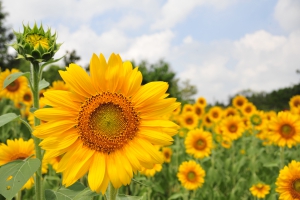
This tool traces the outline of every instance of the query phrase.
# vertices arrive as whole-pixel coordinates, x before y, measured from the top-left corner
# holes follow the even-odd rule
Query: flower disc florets
[[[57,44],[56,41],[56,37],[57,39],[56,33],[52,35],[51,34],[51,30],[49,27],[47,31],[44,31],[44,29],[42,25],[38,28],[36,24],[34,24],[33,28],[30,28],[28,24],[27,26],[23,25],[24,31],[23,29],[23,33],[13,32],[16,36],[17,42],[11,45],[18,53],[18,58],[23,58],[31,62],[32,63],[37,63],[46,62],[50,60],[58,50],[59,49],[61,44]]]

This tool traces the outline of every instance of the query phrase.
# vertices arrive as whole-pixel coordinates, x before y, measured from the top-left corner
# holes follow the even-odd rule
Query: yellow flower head
[[[154,166],[150,169],[149,169],[142,167],[142,170],[141,168],[140,173],[148,177],[153,177],[156,173],[161,171],[162,169],[162,165],[160,164],[154,164]]]
[[[0,96],[5,97],[17,102],[20,100],[28,87],[28,82],[26,78],[27,77],[21,76],[8,85],[7,87],[3,89],[5,79],[11,74],[19,72],[20,71],[16,69],[12,69],[11,71],[8,69],[4,70],[6,71],[0,72]]]
[[[279,195],[279,200],[289,200],[300,199],[300,162],[293,160],[289,165],[280,170],[280,172],[275,184],[276,184],[276,192],[278,192],[280,196]]]
[[[266,128],[268,123],[268,121],[266,117],[267,117],[264,113],[263,111],[258,111],[254,112],[250,117],[250,120],[251,124],[256,128],[254,129],[261,130],[262,130]]]
[[[251,192],[254,197],[261,198],[265,198],[266,195],[269,194],[270,190],[270,186],[262,183],[258,183],[258,184],[253,185],[250,189]]]
[[[48,89],[51,90],[63,90],[68,91],[70,90],[70,86],[69,88],[63,81],[57,80],[59,81],[55,81],[51,84],[53,85]]]
[[[239,109],[243,109],[242,108],[248,101],[249,100],[245,97],[240,95],[238,95],[232,99],[232,104],[235,108]]]
[[[243,120],[238,116],[230,116],[228,117],[223,119],[220,123],[220,128],[222,132],[222,134],[226,137],[230,138],[231,140],[235,140],[239,138],[241,136],[245,129]]]
[[[243,107],[241,109],[242,114],[247,117],[249,117],[254,113],[257,111],[256,107],[253,103],[249,102],[245,103]]]
[[[215,106],[211,108],[210,109],[208,112],[209,117],[211,121],[215,122],[215,123],[221,120],[223,116],[223,112],[222,108],[218,106]]]
[[[199,119],[202,119],[203,115],[204,117],[205,112],[205,108],[202,106],[196,103],[195,105],[194,103],[194,113],[197,115]]]
[[[203,97],[199,97],[196,102],[198,104],[204,108],[206,107],[207,103],[205,98]]]
[[[239,115],[239,111],[234,107],[228,106],[230,107],[227,107],[224,111],[224,117],[233,116]]]
[[[195,190],[198,188],[202,187],[203,184],[205,180],[204,179],[204,178],[206,174],[202,167],[194,161],[192,160],[188,161],[186,161],[181,164],[178,171],[177,176],[183,187],[189,190]]]
[[[288,146],[289,148],[300,143],[300,121],[298,116],[291,113],[287,111],[280,111],[275,119],[273,117],[269,124],[269,130],[270,138],[273,142],[279,146]]]
[[[182,127],[188,128],[189,129],[193,129],[197,127],[198,123],[199,120],[197,115],[193,112],[186,112],[182,113],[180,117],[181,117],[180,120]]]
[[[196,158],[202,158],[207,157],[210,155],[213,143],[212,140],[212,136],[210,132],[205,131],[202,129],[196,129],[189,131],[186,138],[185,139],[185,143],[186,151],[187,153],[192,155]]]
[[[163,149],[162,147],[162,151],[164,158],[164,162],[169,163],[170,163],[172,155],[172,149],[168,147],[164,147]]]
[[[182,113],[189,112],[193,112],[194,110],[194,109],[193,105],[189,104],[185,104],[182,109]]]
[[[154,165],[163,163],[163,156],[154,145],[170,145],[173,141],[172,136],[177,133],[179,126],[169,120],[163,118],[163,116],[171,114],[179,105],[174,98],[167,98],[168,83],[162,82],[152,82],[142,86],[142,75],[138,68],[133,68],[130,62],[123,63],[119,55],[112,54],[107,62],[101,53],[99,57],[94,54],[91,59],[89,76],[82,67],[72,63],[65,71],[60,71],[60,75],[69,87],[71,91],[56,90],[45,92],[44,97],[51,108],[38,109],[34,115],[47,122],[35,128],[33,134],[44,140],[39,144],[53,157],[61,156],[57,171],[63,174],[62,185],[70,186],[88,172],[88,185],[93,191],[105,193],[109,181],[116,188],[130,184],[134,172],[140,171],[143,167],[152,169]]]
[[[292,97],[289,102],[290,109],[295,108],[300,108],[300,95],[296,95]]]

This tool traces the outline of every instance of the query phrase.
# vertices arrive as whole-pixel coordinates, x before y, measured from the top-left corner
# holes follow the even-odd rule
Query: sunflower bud
[[[17,40],[15,44],[10,45],[18,52],[18,58],[23,58],[31,62],[32,63],[37,63],[46,62],[50,60],[58,50],[60,48],[61,44],[57,44],[56,41],[56,37],[57,39],[56,33],[52,35],[51,36],[51,31],[50,27],[45,33],[43,26],[42,25],[38,28],[36,24],[35,23],[33,28],[30,28],[28,24],[27,26],[23,25],[24,30],[23,33],[14,32],[15,35]]]

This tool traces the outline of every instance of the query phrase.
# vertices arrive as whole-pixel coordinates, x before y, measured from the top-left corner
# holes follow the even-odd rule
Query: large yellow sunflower
[[[226,137],[230,138],[231,140],[235,140],[239,138],[245,130],[244,125],[244,123],[242,119],[238,116],[231,116],[224,118],[220,123],[220,128],[222,132],[222,134]]]
[[[175,123],[161,117],[170,114],[179,106],[175,98],[167,98],[166,92],[169,84],[162,82],[152,82],[141,86],[142,76],[137,67],[133,69],[130,62],[123,63],[119,55],[112,54],[107,62],[101,53],[99,58],[94,54],[91,59],[90,68],[90,76],[78,65],[72,64],[64,71],[60,71],[60,75],[72,91],[55,90],[43,93],[51,108],[38,109],[35,114],[38,118],[48,122],[37,127],[33,133],[37,137],[44,139],[39,145],[53,157],[61,156],[57,171],[63,174],[63,185],[70,186],[88,172],[88,182],[91,190],[104,193],[110,181],[116,189],[130,183],[134,173],[143,168],[151,168],[156,164],[163,163],[163,156],[154,145],[170,145],[173,140],[172,136],[177,133],[178,127]]]
[[[289,165],[280,170],[280,172],[275,184],[276,184],[277,188],[276,187],[276,192],[278,192],[280,196],[279,195],[279,200],[291,200],[300,199],[300,162],[296,162],[294,159]]]
[[[273,142],[279,146],[288,146],[289,148],[300,143],[300,121],[298,116],[294,115],[287,111],[282,111],[278,113],[277,117],[272,118],[269,124],[269,130],[270,138]]]
[[[203,184],[205,180],[204,179],[204,178],[206,174],[202,167],[194,161],[192,160],[188,161],[186,161],[182,163],[179,167],[179,172],[178,170],[177,176],[183,187],[184,187],[189,190],[195,190],[198,188],[202,187]]]
[[[26,77],[22,76],[21,76],[8,85],[6,88],[2,89],[4,84],[5,79],[11,74],[19,72],[20,71],[16,69],[12,69],[11,71],[8,69],[6,69],[6,70],[0,73],[0,96],[2,96],[10,99],[14,101],[19,101],[22,97],[22,96],[28,87],[28,85]]]
[[[187,153],[192,155],[196,158],[202,158],[206,157],[210,155],[213,143],[212,142],[212,136],[210,132],[205,131],[202,129],[196,129],[189,131],[186,138],[185,139],[185,143],[186,151]]]
[[[266,195],[269,194],[270,190],[270,186],[266,184],[260,183],[253,185],[252,186],[250,189],[251,192],[254,197],[261,198],[265,198]]]

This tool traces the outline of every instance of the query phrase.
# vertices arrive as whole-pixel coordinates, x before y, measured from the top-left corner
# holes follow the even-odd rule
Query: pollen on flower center
[[[237,130],[237,126],[235,124],[231,124],[229,127],[229,131],[232,133],[235,133]]]
[[[36,34],[30,34],[32,35],[27,35],[26,39],[26,43],[27,42],[33,46],[35,48],[33,49],[37,49],[40,45],[41,46],[46,49],[48,50],[49,48],[49,43],[48,39],[40,35]]]
[[[191,171],[189,173],[188,171],[187,178],[189,181],[194,181],[196,179],[196,175],[195,172]]]
[[[194,148],[198,150],[203,150],[206,146],[206,142],[202,139],[198,139],[200,140],[196,140],[196,142],[194,144]]]
[[[78,131],[83,144],[91,149],[99,151],[105,153],[109,153],[113,152],[118,149],[122,148],[128,141],[133,139],[139,129],[140,119],[137,113],[128,99],[121,94],[112,93],[108,92],[103,92],[105,93],[98,94],[89,98],[83,103],[79,112],[78,119]]]
[[[282,124],[280,131],[282,136],[286,138],[289,138],[293,136],[295,132],[294,128],[288,124],[284,124],[283,126]]]
[[[293,184],[293,188],[298,192],[300,193],[300,180],[295,180]]]

